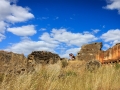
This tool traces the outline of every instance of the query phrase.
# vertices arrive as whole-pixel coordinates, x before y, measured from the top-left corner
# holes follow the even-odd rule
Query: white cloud
[[[112,29],[107,32],[103,34],[102,34],[101,38],[106,42],[112,42],[112,44],[116,44],[116,43],[120,42],[120,29]]]
[[[103,46],[105,49],[106,50],[111,47],[110,46],[109,44],[104,44]]]
[[[6,0],[14,3],[17,3],[19,1],[17,0]]]
[[[28,26],[17,27],[9,28],[6,30],[16,35],[21,36],[31,36],[35,34],[36,34],[35,26],[33,25],[26,25]]]
[[[59,55],[62,57],[69,58],[69,54],[72,53],[75,55],[76,55],[79,50],[80,52],[80,48],[71,48],[67,50],[62,54]]]
[[[118,10],[119,15],[120,13],[120,0],[108,0],[109,2],[109,4],[105,7],[103,8],[113,10],[115,9]]]
[[[10,2],[6,0],[0,0],[0,20],[5,20],[6,19],[6,15],[7,17],[10,13],[10,11],[11,5],[10,7]]]
[[[89,34],[91,32],[87,31],[83,31],[84,34]]]
[[[60,42],[62,42],[73,45],[80,46],[83,44],[93,41],[97,40],[97,38],[93,35],[89,33],[84,34],[82,33],[75,33],[69,32],[65,29],[52,29],[52,31],[51,36],[56,40]]]
[[[20,6],[15,5],[17,4],[11,4],[13,5],[9,4],[12,3],[10,1],[12,0],[0,0],[0,20],[6,20],[4,21],[8,20],[6,21],[14,23],[12,22],[21,22],[26,21],[32,18],[34,18],[34,15],[31,13],[29,13],[29,9],[28,8],[24,8]]]
[[[31,10],[29,8],[16,5],[16,4],[18,0],[0,0],[0,33],[3,33],[1,34],[5,33],[5,32],[9,25],[9,27],[10,27],[10,25],[14,23],[14,24],[18,22],[24,22],[35,17],[34,16],[33,14],[29,12]],[[12,32],[16,32],[14,33],[19,35],[19,33],[17,33],[17,31],[12,30]],[[8,28],[10,29],[14,29],[14,28]],[[3,40],[2,38],[1,40]],[[29,33],[28,34],[29,36]]]
[[[97,33],[101,30],[97,29],[92,29],[93,31],[93,33]]]
[[[82,45],[89,42],[96,40],[96,37],[94,35],[90,34],[74,33],[70,32],[65,29],[52,29],[52,31],[50,33],[46,32],[42,34],[39,38],[41,40],[37,41],[32,41],[30,38],[26,37],[22,38],[22,41],[18,43],[14,44],[13,44],[6,49],[5,50],[11,51],[19,53],[24,53],[26,55],[30,53],[35,50],[43,50],[55,52],[60,48],[60,49],[63,48],[64,48],[64,52],[60,53],[62,57],[68,57],[68,54],[72,52],[73,54],[77,54],[77,53],[80,49],[81,45]],[[60,51],[61,50],[57,51],[60,52]],[[17,30],[16,28],[15,30]]]
[[[48,29],[45,28],[41,28],[40,31],[44,31]]]
[[[4,33],[5,32],[6,26],[8,24],[4,23],[6,22],[0,21],[0,33]]]
[[[32,18],[34,18],[33,14],[29,13],[29,8],[24,8],[20,6],[12,5],[11,10],[11,14],[13,15],[9,15],[5,18],[9,21],[12,22],[21,22],[26,21]]]
[[[49,17],[41,17],[37,19],[44,20],[49,19]]]
[[[57,46],[55,44],[51,44],[43,41],[33,41],[28,39],[24,40],[26,39],[22,40],[21,42],[14,44],[11,46],[10,46],[4,50],[15,52],[18,53],[24,53],[26,55],[32,52],[33,51],[43,50],[48,51],[54,52],[54,50],[53,49]]]
[[[44,34],[40,36],[39,39],[42,39],[40,40],[45,41],[51,43],[57,44],[59,42],[57,41],[53,38],[51,37],[49,33],[45,32],[46,33],[42,33]]]
[[[62,53],[60,53],[61,55],[59,56],[64,57],[68,57],[68,54],[72,52],[74,54],[76,54],[80,48],[81,45],[91,42],[97,40],[97,38],[93,35],[89,33],[84,33],[86,34],[82,33],[74,33],[67,31],[68,30],[64,28],[60,29],[57,29],[53,28],[51,32],[52,33],[47,33],[47,32],[40,36],[39,38],[44,41],[51,43],[57,44],[59,45],[58,49],[59,47],[61,51],[62,49]],[[75,46],[73,45],[80,47],[78,48],[76,48],[72,47],[72,49],[68,49],[68,47],[73,46]],[[63,48],[60,48],[62,43],[62,46],[64,42],[64,46],[61,47]]]
[[[3,39],[7,38],[2,34],[0,34],[0,43]]]

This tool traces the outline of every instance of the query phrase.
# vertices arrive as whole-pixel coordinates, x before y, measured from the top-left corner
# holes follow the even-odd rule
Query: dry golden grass
[[[112,67],[107,65],[103,66],[96,71],[91,73],[91,72],[84,70],[84,62],[76,61],[70,61],[72,62],[68,62],[68,66],[64,68],[61,68],[61,64],[59,63],[52,65],[42,66],[38,66],[36,67],[36,71],[31,73],[26,73],[21,75],[13,76],[15,75],[11,76],[4,77],[2,81],[0,83],[0,90],[120,90],[120,69],[119,65],[115,67],[116,66]]]

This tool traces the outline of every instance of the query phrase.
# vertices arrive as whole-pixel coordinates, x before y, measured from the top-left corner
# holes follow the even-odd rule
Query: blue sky
[[[105,50],[111,47],[117,43],[120,43],[120,0],[0,0],[0,50],[11,51],[17,53],[23,53],[27,56],[29,54],[33,51],[37,50],[41,50],[50,51],[58,54],[62,57],[68,57],[69,53],[72,53],[76,55],[77,53],[80,49],[82,45],[95,42],[103,42],[103,50]]]

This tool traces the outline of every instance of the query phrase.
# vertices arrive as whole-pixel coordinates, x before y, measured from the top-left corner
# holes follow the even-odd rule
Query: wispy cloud
[[[109,31],[101,35],[101,39],[103,39],[105,43],[106,42],[111,42],[113,45],[119,42],[120,42],[120,29],[110,29],[112,30],[107,30]]]
[[[54,18],[57,19],[59,19],[59,17]]]
[[[93,33],[97,33],[101,31],[98,29],[92,29]]]
[[[3,21],[0,21],[0,33],[4,33],[6,29],[7,24]]]
[[[48,17],[41,17],[37,19],[43,20],[46,20],[50,18]]]
[[[31,12],[30,14],[30,9],[27,7],[24,8],[24,7],[16,5],[17,1],[18,0],[0,0],[0,33],[1,33],[0,37],[1,39],[0,40],[2,41],[4,37],[5,40],[5,35],[4,34],[7,29],[7,28],[12,32],[17,32],[14,34],[18,34],[17,31],[13,30],[15,28],[10,28],[10,24],[11,24],[15,23],[13,24],[20,22],[24,22],[35,17],[34,16]],[[22,31],[18,32],[21,33],[21,32]]]
[[[119,15],[120,13],[120,0],[107,0],[107,2],[109,2],[107,6],[103,7],[104,9],[115,10],[115,9],[118,10]]]
[[[46,31],[48,29],[44,28],[40,28],[39,32],[40,31]]]
[[[58,20],[60,18],[58,16],[53,19],[54,20]]]
[[[7,37],[2,34],[0,34],[0,42],[4,39]]]
[[[104,24],[102,28],[105,28],[105,26]]]

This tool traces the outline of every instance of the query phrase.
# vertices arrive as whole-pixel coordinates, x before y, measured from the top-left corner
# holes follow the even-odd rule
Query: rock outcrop
[[[91,60],[95,60],[96,58],[97,53],[101,50],[102,46],[102,45],[101,41],[100,43],[96,42],[98,43],[87,44],[82,46],[80,51],[78,53],[76,57],[78,60],[83,60],[87,61]]]

